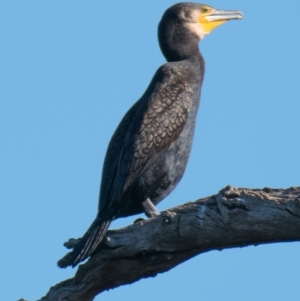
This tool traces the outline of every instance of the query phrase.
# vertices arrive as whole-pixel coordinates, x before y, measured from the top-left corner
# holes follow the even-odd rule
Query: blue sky
[[[155,71],[165,61],[158,47],[156,34],[158,22],[165,9],[176,2],[170,0],[150,1],[100,1],[57,0],[47,1],[1,0],[0,5],[0,136],[1,142],[0,153],[1,247],[0,300],[17,300],[22,297],[32,301],[42,297],[51,286],[74,275],[76,269],[60,270],[55,262],[67,252],[62,245],[69,237],[81,237],[96,215],[101,170],[108,141],[121,118],[127,110],[143,93]],[[200,47],[206,61],[206,71],[193,149],[185,176],[175,191],[157,207],[162,210],[215,193],[228,184],[238,187],[262,188],[266,186],[287,188],[300,185],[300,100],[300,35],[299,1],[289,0],[284,2],[215,0],[206,4],[223,9],[238,9],[244,12],[244,20],[228,22],[203,40]],[[95,300],[147,300],[159,299],[188,300],[298,301],[300,293],[300,243],[289,243],[210,252],[197,257],[164,274],[102,294]],[[117,228],[131,223],[136,217],[115,221],[111,228]]]

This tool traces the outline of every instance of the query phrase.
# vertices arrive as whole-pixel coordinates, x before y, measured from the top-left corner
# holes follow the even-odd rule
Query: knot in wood
[[[169,211],[164,211],[163,213],[162,211],[160,218],[161,216],[162,221],[166,224],[170,224],[174,223],[173,219],[176,214]]]

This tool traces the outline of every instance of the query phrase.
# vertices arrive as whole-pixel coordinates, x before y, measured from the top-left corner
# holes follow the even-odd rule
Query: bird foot
[[[148,218],[155,217],[161,214],[157,211],[157,210],[155,206],[148,197],[142,204],[142,206],[146,215]]]
[[[133,223],[135,224],[141,222],[145,220],[144,218],[140,218],[136,219]]]

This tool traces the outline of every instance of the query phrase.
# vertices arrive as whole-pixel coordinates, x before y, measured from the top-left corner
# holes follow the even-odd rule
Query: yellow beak
[[[199,21],[204,31],[208,34],[215,28],[220,25],[221,25],[227,21],[237,19],[243,19],[243,15],[242,12],[238,11],[222,10],[211,9],[206,13],[204,13],[200,16]]]

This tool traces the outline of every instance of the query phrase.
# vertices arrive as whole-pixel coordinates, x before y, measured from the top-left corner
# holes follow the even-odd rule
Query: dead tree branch
[[[125,228],[113,231],[108,231],[106,238],[93,255],[85,264],[80,265],[75,276],[52,287],[42,301],[92,301],[96,295],[108,289],[135,282],[143,278],[152,277],[169,270],[194,256],[211,250],[238,247],[268,243],[300,241],[300,187],[285,189],[234,189],[228,186],[215,195],[162,212],[158,217],[141,221]],[[67,245],[72,248],[77,240],[70,240]],[[66,256],[60,260],[65,260]]]

